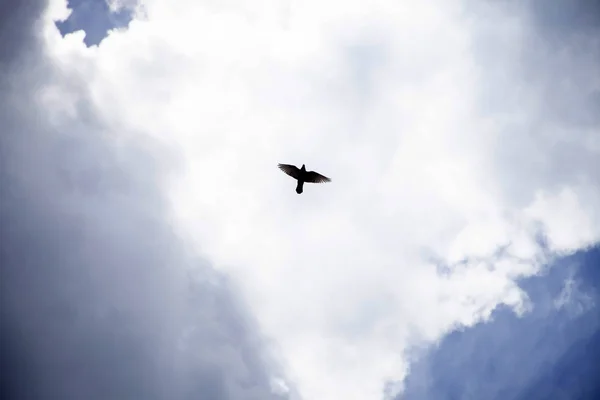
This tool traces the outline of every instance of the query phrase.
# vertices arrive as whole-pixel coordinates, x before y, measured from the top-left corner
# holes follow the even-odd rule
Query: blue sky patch
[[[84,42],[88,47],[99,44],[107,35],[108,31],[115,28],[120,28],[127,27],[132,18],[132,13],[130,9],[125,7],[116,12],[110,10],[106,0],[68,0],[68,7],[73,11],[66,21],[55,23],[63,36],[76,31],[83,30],[86,34]]]
[[[600,246],[558,261],[545,275],[529,278],[522,282],[521,286],[529,296],[533,309],[521,318],[505,307],[496,310],[491,321],[446,336],[438,346],[423,354],[412,366],[406,382],[406,390],[400,399],[437,399],[441,400],[460,399],[507,399],[522,400],[534,398],[555,399],[591,399],[600,398],[600,385],[596,379],[599,367],[595,363],[600,357],[600,314],[597,309],[600,298]]]

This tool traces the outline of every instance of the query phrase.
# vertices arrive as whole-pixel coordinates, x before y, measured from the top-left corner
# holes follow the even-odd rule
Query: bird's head
[[[305,171],[306,169],[305,170],[305,165],[303,164],[301,168],[301,170]]]

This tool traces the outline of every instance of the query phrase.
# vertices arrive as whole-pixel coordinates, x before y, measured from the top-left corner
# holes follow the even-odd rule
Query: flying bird
[[[303,191],[303,186],[305,182],[312,183],[321,183],[330,182],[331,179],[316,172],[312,171],[306,171],[304,163],[300,169],[293,165],[285,164],[278,164],[279,168],[288,175],[296,179],[297,183],[296,192],[300,195]]]

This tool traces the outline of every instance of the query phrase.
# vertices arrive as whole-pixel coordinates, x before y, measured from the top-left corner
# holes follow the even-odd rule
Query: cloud
[[[558,260],[555,266],[542,275],[524,279],[520,285],[527,291],[534,306],[526,318],[519,318],[505,308],[495,310],[489,323],[479,325],[447,335],[437,346],[413,354],[415,361],[406,380],[406,389],[400,398],[407,400],[414,399],[443,399],[466,398],[505,399],[527,399],[533,397],[562,398],[593,398],[600,388],[595,378],[598,369],[592,360],[600,345],[600,318],[596,309],[582,306],[580,299],[585,299],[588,305],[596,300],[600,294],[597,283],[597,266],[600,247]],[[576,283],[578,294],[557,309],[555,299],[563,297],[565,280]]]
[[[594,300],[589,294],[581,291],[581,283],[572,276],[570,276],[564,280],[563,286],[560,292],[553,301],[554,306],[559,310],[564,309],[571,313],[572,315],[577,316],[590,310],[595,307]]]
[[[521,315],[532,307],[518,279],[538,273],[551,258],[591,246],[599,241],[598,124],[593,118],[600,81],[592,36],[572,40],[558,50],[537,35],[531,15],[523,8],[437,1],[409,2],[376,1],[367,8],[364,2],[308,1],[272,2],[146,1],[125,31],[112,32],[97,48],[86,48],[79,33],[61,37],[52,20],[66,18],[65,2],[54,0],[43,19],[43,50],[58,73],[38,83],[35,99],[58,130],[84,132],[74,121],[91,120],[119,157],[113,166],[116,177],[123,170],[140,186],[130,211],[165,212],[171,227],[229,277],[253,313],[262,332],[276,344],[287,375],[305,399],[380,399],[387,381],[394,396],[410,368],[405,355],[413,345],[434,343],[456,328],[486,321],[497,306],[506,305]],[[307,187],[300,197],[294,191],[294,182],[275,167],[278,162],[303,164],[333,178],[333,183]],[[132,184],[126,176],[107,183],[80,169],[71,180],[97,179],[97,196]],[[106,160],[95,146],[61,153],[59,159]],[[169,241],[138,238],[144,231],[124,230],[121,243],[153,243],[152,250]],[[155,293],[151,285],[181,284],[168,271],[149,281],[145,294]],[[171,318],[168,307],[148,294],[148,302]],[[152,169],[165,170],[159,163],[176,163],[171,173],[154,176]],[[87,215],[103,223],[111,212],[97,213],[91,205]],[[169,204],[155,204],[156,190],[168,193]],[[108,293],[128,293],[129,285],[117,286]],[[131,315],[144,315],[145,306]]]
[[[2,38],[12,37],[11,50],[2,53],[0,114],[3,130],[0,140],[0,224],[1,230],[0,351],[3,369],[0,385],[1,398],[75,398],[98,399],[112,398],[183,399],[285,399],[287,393],[274,394],[270,380],[284,378],[268,355],[265,342],[228,279],[215,271],[206,260],[194,255],[174,233],[160,185],[177,166],[169,161],[169,153],[158,143],[146,138],[139,142],[139,134],[125,127],[117,132],[96,110],[83,74],[56,67],[46,53],[46,43],[35,41],[34,22],[43,10],[40,3],[18,1],[2,15],[2,21],[20,19],[16,26],[2,24]]]
[[[31,29],[27,28],[27,23],[31,21],[31,15],[40,15],[46,3],[42,1],[31,1],[27,3],[15,3],[3,2],[0,6],[0,32],[2,33],[0,51],[0,59],[2,62],[1,66],[4,73],[8,65],[7,61],[19,55],[22,46],[25,47],[37,44],[34,39],[36,35]]]

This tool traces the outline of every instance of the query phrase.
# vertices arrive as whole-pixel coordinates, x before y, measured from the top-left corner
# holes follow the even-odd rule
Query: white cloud
[[[436,341],[457,324],[471,325],[485,318],[501,302],[523,312],[527,302],[514,279],[535,273],[547,255],[537,242],[540,223],[551,250],[566,254],[600,240],[599,190],[597,178],[598,127],[574,127],[545,109],[544,79],[526,81],[518,66],[531,39],[527,17],[494,11],[487,16],[498,19],[493,32],[456,3],[442,1],[394,2],[291,1],[283,5],[273,2],[145,1],[144,17],[133,21],[127,31],[114,32],[97,48],[84,48],[80,34],[61,38],[50,20],[65,15],[65,2],[55,0],[48,12],[45,33],[48,56],[64,70],[64,81],[47,83],[39,98],[59,119],[77,100],[55,102],[69,93],[69,79],[85,81],[99,113],[118,138],[120,128],[142,132],[178,148],[185,171],[172,179],[169,187],[177,229],[237,282],[266,335],[276,340],[290,376],[306,399],[380,399],[385,380],[402,380],[409,367],[402,355],[414,341]],[[308,186],[300,197],[294,191],[294,182],[275,167],[278,162],[303,164],[333,178],[332,184]],[[591,78],[588,90],[598,89],[599,78],[592,61],[563,51],[564,68],[578,68]],[[483,34],[496,41],[499,64],[488,70],[489,55],[478,46]],[[584,105],[580,81],[571,81],[559,92]],[[531,62],[530,67],[550,76],[552,67]],[[432,258],[450,267],[443,273]],[[544,57],[555,54],[548,49],[540,50]]]
[[[569,277],[565,280],[561,291],[553,302],[555,308],[559,310],[563,309],[565,310],[575,317],[579,316],[588,311],[595,306],[594,298],[592,296],[581,289],[581,283],[575,277],[573,272],[571,272]]]

